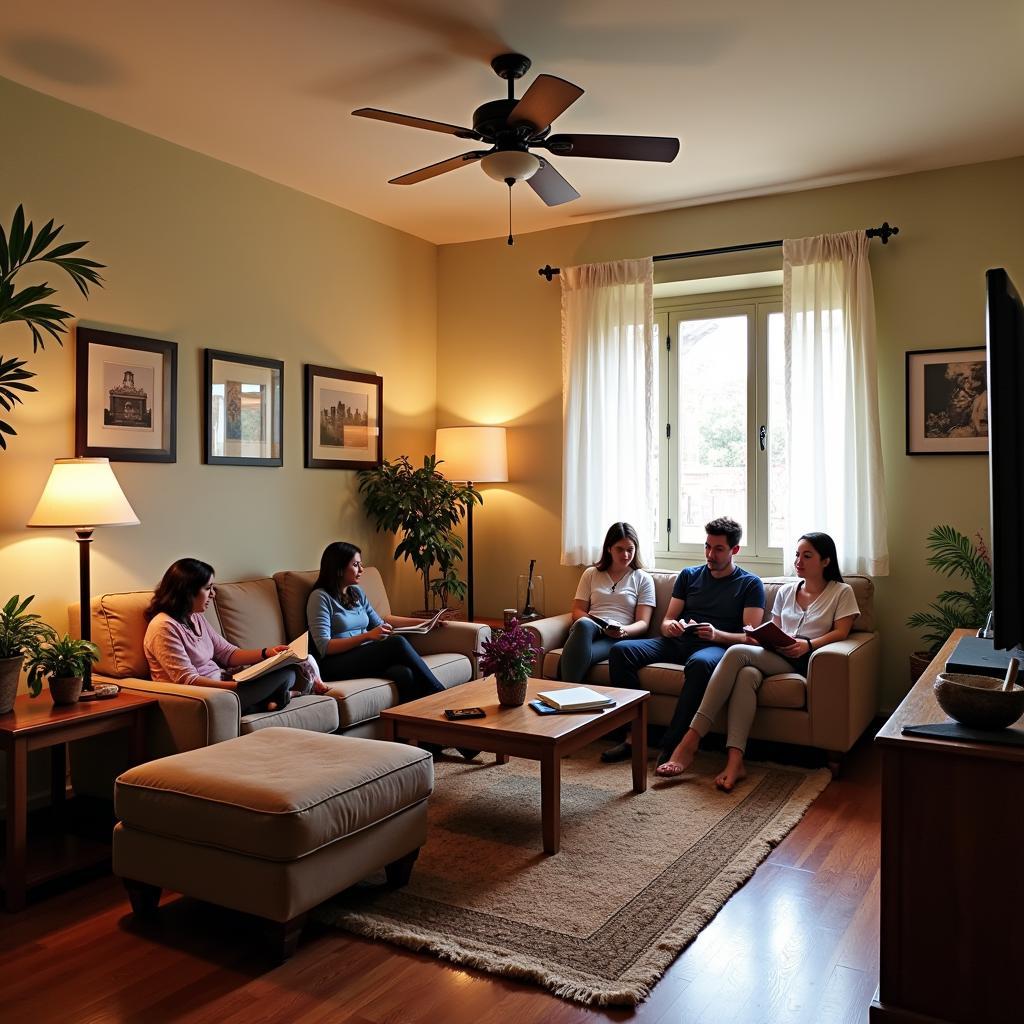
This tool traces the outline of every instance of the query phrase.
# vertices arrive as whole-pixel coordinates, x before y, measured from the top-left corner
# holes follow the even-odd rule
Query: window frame
[[[705,561],[703,543],[672,543],[666,524],[678,515],[678,468],[676,464],[679,416],[679,395],[676,387],[678,350],[675,340],[679,320],[735,315],[747,315],[747,508],[743,510],[744,535],[738,562],[762,575],[781,574],[786,556],[783,548],[770,546],[769,464],[772,425],[769,415],[768,317],[783,310],[782,286],[694,294],[657,298],[654,304],[659,353],[659,463],[660,469],[658,531],[655,543],[656,567],[675,570]],[[769,429],[764,452],[759,451],[759,425],[766,424]]]

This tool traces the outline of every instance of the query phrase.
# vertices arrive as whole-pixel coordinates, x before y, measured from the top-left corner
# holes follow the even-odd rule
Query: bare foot
[[[725,770],[716,777],[715,781],[716,787],[725,792],[732,792],[736,784],[747,776],[744,765],[742,754],[738,749],[729,747],[727,757],[727,764]]]
[[[278,708],[278,704],[273,701],[269,701],[266,706],[266,710],[269,712],[276,711]]]
[[[688,770],[692,764],[698,749],[700,738],[699,734],[691,728],[672,752],[669,758],[656,768],[656,774],[662,777],[673,777],[681,774]]]
[[[315,695],[326,695],[329,691],[325,683],[320,680],[316,680],[313,685],[312,693]]]

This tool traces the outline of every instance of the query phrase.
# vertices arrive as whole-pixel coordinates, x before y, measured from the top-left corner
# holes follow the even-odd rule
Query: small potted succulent
[[[41,692],[43,675],[48,677],[50,694],[55,705],[64,705],[77,703],[81,694],[85,672],[89,665],[99,660],[99,650],[94,643],[65,634],[59,638],[55,636],[45,642],[30,657],[28,663],[28,686],[31,697],[38,697]]]
[[[480,663],[482,672],[495,675],[499,703],[504,706],[520,706],[526,701],[527,683],[533,668],[535,653],[530,632],[513,618],[506,629],[495,629],[492,638],[483,642],[483,655]]]
[[[35,595],[30,595],[22,601],[19,595],[14,595],[0,609],[0,715],[10,712],[14,705],[20,673],[25,656],[33,657],[43,642],[55,638],[55,633],[37,614],[26,612]]]

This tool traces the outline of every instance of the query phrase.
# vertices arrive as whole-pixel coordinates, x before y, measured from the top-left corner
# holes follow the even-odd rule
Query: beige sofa
[[[811,657],[807,680],[794,673],[767,678],[758,691],[758,708],[751,734],[753,738],[818,747],[836,756],[849,750],[874,717],[878,708],[878,678],[880,642],[876,631],[873,602],[874,587],[870,577],[846,576],[846,581],[854,588],[860,613],[847,640],[819,648]],[[640,683],[651,692],[649,720],[652,725],[668,726],[685,676],[681,666],[655,662],[639,672]],[[529,623],[540,649],[542,677],[557,679],[559,656],[569,631],[570,616],[565,614]],[[660,627],[668,605],[677,573],[655,571],[656,607],[648,637],[660,637]],[[770,614],[776,593],[791,577],[765,578],[766,616]],[[593,667],[587,681],[610,684],[607,660]],[[715,722],[715,731],[725,732],[725,711]]]
[[[96,683],[113,682],[125,689],[156,695],[160,704],[148,716],[146,751],[153,758],[194,749],[274,725],[369,737],[377,736],[379,711],[398,704],[397,687],[387,678],[365,678],[328,684],[330,695],[297,697],[284,710],[241,716],[238,698],[229,690],[151,681],[142,645],[147,623],[142,615],[153,594],[146,592],[104,594],[91,600],[91,633],[102,654],[92,677]],[[208,620],[232,643],[247,649],[288,642],[306,630],[305,605],[317,575],[316,571],[282,571],[271,577],[232,583],[217,583],[215,598],[206,612]],[[482,642],[490,636],[490,627],[464,622],[449,622],[427,635],[410,635],[410,640],[445,687],[457,686],[479,676],[478,658]],[[383,615],[391,614],[390,604],[378,570],[367,567],[360,583],[372,605]],[[102,769],[88,774],[107,781],[101,788],[109,796],[112,778],[126,765],[122,751],[113,761],[104,756]],[[100,754],[92,748],[75,759],[75,783],[84,782],[86,765]],[[72,605],[68,611],[72,632],[78,631],[79,605]],[[96,782],[87,785],[91,793],[99,788]]]

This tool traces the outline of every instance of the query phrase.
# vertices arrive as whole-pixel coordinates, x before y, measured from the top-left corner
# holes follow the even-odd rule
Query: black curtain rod
[[[780,247],[784,244],[782,239],[726,246],[685,252],[656,255],[652,258],[654,262],[697,257],[743,251]],[[887,221],[882,223],[881,227],[865,229],[865,233],[868,238],[880,237],[883,245],[888,243],[889,238],[899,233],[899,228],[890,226]],[[547,265],[538,270],[538,274],[544,277],[550,282],[554,275],[560,274],[560,268]]]

